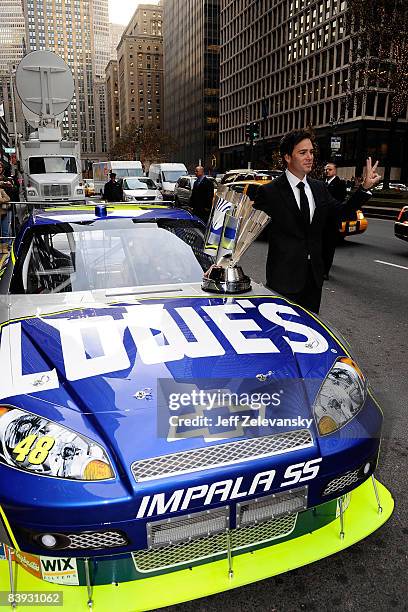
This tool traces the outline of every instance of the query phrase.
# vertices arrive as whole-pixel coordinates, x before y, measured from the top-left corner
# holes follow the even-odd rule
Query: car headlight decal
[[[330,371],[323,382],[318,393],[313,406],[313,411],[320,436],[327,435],[339,429],[358,414],[365,402],[367,391],[367,384],[364,376],[357,364],[351,358],[343,357],[336,360]]]
[[[10,406],[0,406],[0,463],[39,475],[77,480],[101,480],[115,477],[108,457],[104,449],[97,443],[88,438],[73,431],[64,426],[24,410]]]

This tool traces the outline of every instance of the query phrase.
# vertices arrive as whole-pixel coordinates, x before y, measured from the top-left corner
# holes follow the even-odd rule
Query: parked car
[[[131,177],[123,179],[122,184],[124,196],[124,201],[130,202],[139,201],[145,201],[162,200],[163,198],[162,194],[153,180],[147,177]]]
[[[185,209],[147,204],[114,206],[37,208],[24,222],[0,271],[0,590],[18,594],[40,590],[62,593],[66,611],[93,607],[104,612],[150,610],[237,587],[308,564],[346,548],[378,529],[391,515],[394,503],[388,490],[374,479],[379,454],[383,416],[365,376],[340,335],[307,311],[256,283],[243,295],[204,293],[201,278],[214,260],[205,253],[204,224]]]
[[[94,183],[93,181],[89,179],[85,179],[84,181],[85,191],[85,196],[87,197],[94,196],[95,194],[95,190]]]
[[[389,183],[389,189],[399,191],[408,191],[408,186],[398,181],[391,180]],[[374,188],[377,190],[382,190],[383,188],[383,183],[381,182]]]
[[[260,180],[273,180],[282,174],[282,171],[274,170],[260,170],[240,169],[227,171],[220,182],[221,185],[233,182],[241,181]]]
[[[399,213],[396,221],[394,225],[394,232],[396,237],[406,241],[408,241],[408,206],[404,206]]]
[[[176,183],[174,191],[174,201],[176,206],[183,206],[181,207],[189,206],[190,202],[191,195],[194,183],[197,177],[194,175],[187,175],[179,178]],[[215,178],[210,176],[206,177],[214,183],[214,188],[216,188]]]

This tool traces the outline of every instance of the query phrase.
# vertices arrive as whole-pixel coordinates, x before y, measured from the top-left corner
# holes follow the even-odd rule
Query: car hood
[[[152,196],[156,197],[160,194],[159,190],[153,189],[124,189],[124,194],[127,195],[137,197]]]
[[[202,446],[226,438],[239,438],[248,433],[255,436],[302,428],[301,424],[290,419],[310,419],[309,427],[313,430],[311,406],[323,380],[336,359],[346,352],[328,329],[302,309],[277,296],[227,298],[198,295],[194,297],[161,297],[82,306],[80,301],[69,304],[69,297],[61,298],[61,307],[38,306],[34,315],[13,317],[1,327],[0,348],[0,399],[3,403],[23,408],[65,425],[102,443],[125,466],[135,460]],[[221,433],[219,429],[213,432],[199,424],[186,432],[169,424],[169,398],[192,389],[210,391],[277,393],[281,401],[266,408],[252,410],[235,402],[232,410],[248,412],[267,418],[288,419],[286,423],[271,422],[250,432],[232,427]],[[190,403],[178,409],[194,417],[203,413],[203,405]]]

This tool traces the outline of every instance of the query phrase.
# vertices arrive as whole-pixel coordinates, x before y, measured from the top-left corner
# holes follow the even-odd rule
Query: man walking
[[[194,183],[190,200],[190,206],[192,207],[194,214],[201,218],[206,223],[210,214],[214,193],[214,186],[211,180],[206,177],[204,173],[204,168],[201,166],[196,166],[195,171],[196,179]]]
[[[111,202],[119,202],[123,201],[123,191],[122,184],[116,181],[116,173],[112,172],[111,171],[110,175],[110,180],[105,184],[104,189],[103,197],[106,201]]]
[[[266,269],[267,286],[291,300],[316,313],[319,312],[323,282],[324,266],[322,252],[322,238],[324,230],[329,220],[339,220],[341,214],[351,213],[359,208],[370,196],[369,190],[380,182],[380,177],[376,172],[378,161],[372,167],[371,158],[367,160],[365,176],[361,187],[345,202],[339,202],[331,196],[326,185],[320,181],[307,178],[312,168],[314,157],[314,147],[310,133],[304,130],[294,130],[282,138],[280,145],[280,153],[286,165],[286,171],[272,182],[258,189],[253,208],[263,211],[271,217],[269,228],[269,248]]]
[[[329,273],[333,262],[336,246],[339,240],[339,232],[341,220],[334,219],[332,223],[329,220],[323,235],[323,250],[324,272],[324,280],[329,280]],[[326,180],[326,184],[329,192],[337,201],[342,202],[345,200],[347,193],[347,189],[346,182],[341,179],[337,176],[337,165],[331,162],[326,164],[325,168]]]

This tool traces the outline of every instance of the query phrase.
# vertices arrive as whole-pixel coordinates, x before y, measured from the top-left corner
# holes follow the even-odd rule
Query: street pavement
[[[368,538],[345,551],[308,566],[267,580],[211,597],[168,608],[166,612],[261,611],[281,612],[334,610],[367,612],[402,611],[408,610],[408,506],[407,483],[408,451],[408,404],[407,363],[408,339],[408,243],[394,238],[393,221],[370,219],[368,229],[365,234],[346,239],[337,249],[330,279],[324,286],[320,316],[329,322],[349,340],[356,358],[370,381],[372,387],[383,408],[385,416],[384,437],[377,476],[392,492],[396,502],[394,514],[384,526]],[[263,282],[267,247],[266,243],[257,241],[241,261],[244,271],[257,281]]]

